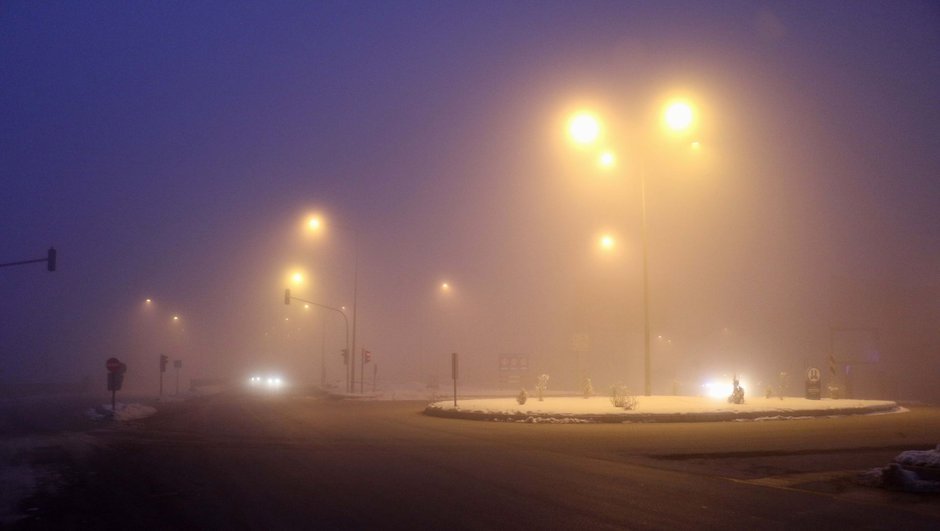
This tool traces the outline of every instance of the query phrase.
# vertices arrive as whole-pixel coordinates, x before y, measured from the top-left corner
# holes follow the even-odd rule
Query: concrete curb
[[[896,412],[902,408],[895,403],[889,404],[829,409],[803,410],[792,410],[784,411],[780,409],[761,411],[735,412],[731,411],[694,413],[685,412],[667,413],[631,413],[598,415],[594,414],[578,414],[562,415],[546,413],[502,413],[452,409],[442,409],[429,404],[424,410],[425,415],[443,418],[489,421],[524,422],[531,419],[548,422],[570,419],[591,423],[665,423],[688,422],[722,422],[742,420],[753,420],[763,418],[788,418],[841,416]]]

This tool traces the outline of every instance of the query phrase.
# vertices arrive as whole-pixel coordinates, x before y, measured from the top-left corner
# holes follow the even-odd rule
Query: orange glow
[[[615,154],[611,151],[605,151],[598,157],[598,164],[603,168],[613,168],[616,164],[616,158]]]
[[[683,101],[674,101],[667,105],[664,111],[663,117],[666,125],[670,129],[678,132],[688,130],[692,125],[694,118],[694,113],[691,105]]]
[[[568,130],[569,137],[575,142],[579,144],[590,144],[596,141],[600,137],[601,125],[597,118],[586,112],[581,112],[574,115],[569,121]]]
[[[599,244],[602,249],[606,250],[610,250],[614,248],[616,242],[613,236],[608,234],[604,234],[599,239]]]

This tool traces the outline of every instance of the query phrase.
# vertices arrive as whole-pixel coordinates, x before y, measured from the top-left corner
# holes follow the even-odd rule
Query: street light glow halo
[[[690,103],[684,100],[673,100],[666,105],[663,114],[664,122],[668,129],[677,132],[685,131],[691,128],[694,120],[694,110]]]
[[[581,111],[574,114],[570,119],[568,125],[568,133],[570,138],[577,144],[586,145],[592,144],[600,137],[601,129],[601,124],[597,117],[591,113],[586,111]]]

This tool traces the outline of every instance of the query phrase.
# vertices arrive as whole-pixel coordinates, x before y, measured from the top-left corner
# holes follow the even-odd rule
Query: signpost
[[[116,405],[116,391],[120,390],[122,386],[124,373],[126,372],[126,365],[118,360],[117,358],[111,357],[106,362],[106,368],[108,372],[107,386],[108,390],[112,392],[112,414],[114,414]]]
[[[812,367],[807,370],[805,386],[805,398],[812,400],[821,400],[821,389],[820,372],[818,368]]]

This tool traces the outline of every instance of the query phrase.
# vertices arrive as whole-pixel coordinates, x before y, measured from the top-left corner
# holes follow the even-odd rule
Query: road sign
[[[807,380],[811,382],[819,382],[820,378],[820,372],[818,368],[813,367],[807,370]]]
[[[805,386],[805,398],[812,400],[819,400],[821,397],[820,370],[814,367],[807,370]]]
[[[121,390],[123,382],[124,372],[113,371],[108,374],[108,378],[107,382],[109,391],[116,391]]]
[[[108,371],[112,372],[117,372],[121,371],[122,367],[125,365],[116,358],[112,357],[106,361],[106,367]]]

